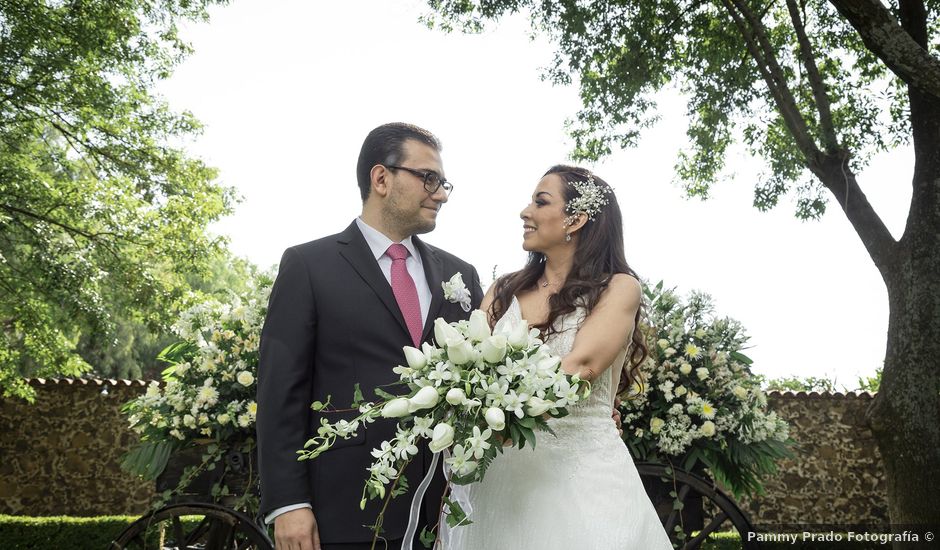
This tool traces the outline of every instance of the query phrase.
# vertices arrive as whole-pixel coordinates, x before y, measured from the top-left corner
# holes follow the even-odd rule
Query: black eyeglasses
[[[392,165],[383,165],[387,168],[404,170],[422,179],[425,188],[428,193],[432,194],[436,193],[439,188],[443,188],[446,196],[449,196],[453,189],[453,184],[448,181],[435,172],[418,170],[402,166]]]

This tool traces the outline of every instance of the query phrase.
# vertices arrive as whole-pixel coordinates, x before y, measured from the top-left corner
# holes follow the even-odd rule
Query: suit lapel
[[[411,341],[410,334],[400,309],[390,286],[355,221],[340,235],[338,241],[341,245],[340,254],[356,271],[373,291],[398,322],[407,337],[406,341]]]
[[[415,235],[412,240],[421,255],[423,267],[431,295],[431,300],[427,317],[424,323],[424,328],[422,336],[422,341],[428,340],[433,328],[433,321],[437,318],[443,303],[443,290],[441,286],[443,279],[443,265],[439,256],[427,245]]]

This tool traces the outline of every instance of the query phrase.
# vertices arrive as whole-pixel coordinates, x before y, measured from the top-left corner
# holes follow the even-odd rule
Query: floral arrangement
[[[243,295],[232,295],[228,301],[209,298],[185,310],[171,329],[181,340],[162,351],[158,359],[171,364],[163,373],[163,383],[152,381],[144,395],[126,404],[123,409],[132,430],[140,435],[141,443],[127,455],[123,463],[125,469],[149,479],[156,479],[164,470],[171,454],[195,447],[201,450],[201,463],[185,471],[176,490],[166,491],[163,500],[182,490],[202,472],[215,469],[225,453],[231,451],[251,452],[254,448],[256,376],[259,358],[258,347],[272,281],[270,276],[262,275],[252,281]],[[227,486],[212,487],[213,496],[227,495]]]
[[[535,430],[552,431],[547,419],[567,416],[567,407],[586,397],[590,391],[589,383],[560,370],[560,358],[552,354],[539,338],[539,330],[530,328],[525,320],[513,321],[504,316],[490,331],[486,313],[475,309],[468,320],[449,324],[439,317],[434,324],[435,345],[425,343],[420,350],[412,347],[403,348],[407,365],[392,369],[409,388],[408,394],[397,396],[378,389],[376,393],[384,402],[362,402],[361,392],[356,391],[354,405],[360,413],[354,420],[331,423],[322,418],[317,435],[307,442],[299,459],[312,459],[329,449],[336,439],[352,437],[362,424],[374,422],[378,417],[399,418],[397,436],[372,451],[374,460],[364,487],[361,507],[365,507],[367,498],[391,498],[402,492],[404,467],[418,452],[417,442],[421,439],[427,440],[436,460],[442,455],[450,484],[463,485],[482,480],[487,467],[504,446],[536,446]],[[444,506],[447,525],[452,528],[470,522],[457,499],[452,500],[445,495]],[[381,513],[373,527],[377,538],[382,522]],[[434,533],[423,532],[422,541],[433,542]],[[313,408],[321,410],[330,405],[317,402]]]
[[[707,294],[693,293],[684,301],[672,290],[664,290],[662,281],[652,289],[644,284],[644,292],[649,307],[647,332],[650,355],[641,368],[641,379],[622,395],[624,438],[635,460],[668,463],[690,471],[708,470],[715,480],[731,489],[735,495],[762,493],[761,477],[776,471],[775,460],[791,456],[787,423],[767,408],[767,400],[760,387],[760,378],[750,372],[751,360],[740,352],[747,339],[740,324],[733,319],[715,317],[711,298]]]

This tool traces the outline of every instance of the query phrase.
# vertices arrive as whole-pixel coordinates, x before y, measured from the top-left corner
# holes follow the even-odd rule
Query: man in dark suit
[[[332,409],[347,409],[352,401],[354,384],[359,383],[366,400],[375,401],[374,388],[398,381],[391,368],[404,362],[402,346],[417,346],[430,338],[435,317],[455,321],[469,317],[460,304],[445,301],[441,284],[459,272],[472,294],[471,305],[478,308],[483,296],[478,274],[470,264],[419,239],[416,235],[433,231],[439,211],[453,186],[445,180],[438,139],[422,128],[394,122],[372,130],[363,144],[356,169],[363,206],[361,215],[341,233],[289,248],[284,253],[271,295],[260,346],[257,425],[263,514],[274,523],[277,548],[289,550],[369,549],[373,533],[365,526],[374,523],[381,503],[373,500],[362,512],[359,505],[373,447],[395,435],[395,420],[381,420],[360,429],[357,437],[337,441],[333,448],[313,461],[297,462],[297,452],[316,431],[323,416],[332,422],[357,416],[357,412],[313,412],[309,404],[331,398]],[[385,511],[384,534],[391,549],[400,547],[412,498],[411,491],[394,499]],[[424,526],[435,526],[444,482],[440,475],[427,494],[421,515]],[[405,472],[411,488],[416,487],[427,471],[431,456],[425,447]]]

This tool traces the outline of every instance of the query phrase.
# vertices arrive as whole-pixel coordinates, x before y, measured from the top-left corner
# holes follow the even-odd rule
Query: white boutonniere
[[[444,293],[444,298],[452,303],[458,303],[466,313],[471,310],[471,293],[466,287],[462,279],[462,274],[458,272],[451,277],[449,281],[442,282],[442,286]]]

